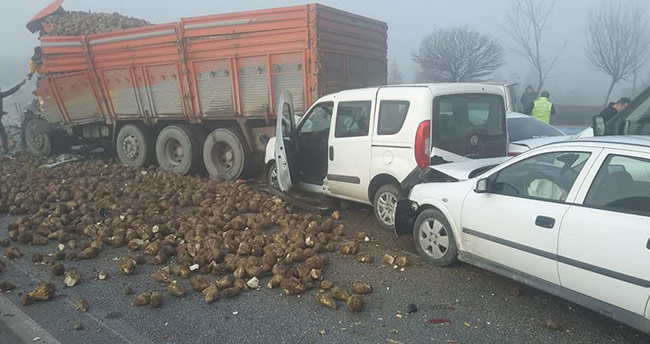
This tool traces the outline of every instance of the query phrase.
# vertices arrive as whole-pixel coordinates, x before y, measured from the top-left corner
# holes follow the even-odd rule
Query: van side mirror
[[[485,178],[478,180],[475,187],[474,192],[479,193],[487,193],[489,188],[489,178]]]
[[[603,117],[599,115],[593,118],[593,132],[594,136],[601,136],[605,135],[606,129],[606,124]]]

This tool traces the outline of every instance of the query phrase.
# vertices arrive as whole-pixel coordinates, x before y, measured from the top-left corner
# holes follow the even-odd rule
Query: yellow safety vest
[[[550,118],[553,105],[546,97],[541,97],[534,101],[534,105],[531,114],[531,116],[546,123],[550,123]]]

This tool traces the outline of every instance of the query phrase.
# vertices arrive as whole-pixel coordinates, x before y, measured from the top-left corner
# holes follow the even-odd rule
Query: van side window
[[[398,133],[401,129],[404,123],[411,103],[407,101],[381,101],[378,118],[378,124],[377,135],[392,135]]]
[[[650,216],[650,160],[628,156],[610,155],[605,161],[593,181],[584,203],[585,205],[619,212]]]
[[[372,101],[353,101],[349,102],[339,102],[336,114],[335,133],[335,137],[339,138],[368,136],[369,130],[369,126]]]

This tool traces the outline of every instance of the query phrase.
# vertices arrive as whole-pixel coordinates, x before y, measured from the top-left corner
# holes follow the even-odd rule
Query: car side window
[[[593,181],[584,203],[584,205],[622,212],[650,216],[650,160],[630,156],[610,155],[605,161]]]
[[[381,101],[378,117],[378,122],[377,135],[392,135],[398,133],[401,129],[405,121],[410,105],[410,101]]]
[[[335,137],[339,138],[352,137],[358,137],[367,136],[369,133],[369,126],[372,101],[352,101],[350,102],[339,102],[337,109],[335,128]]]
[[[591,154],[586,152],[552,152],[537,155],[518,162],[503,169],[490,177],[489,192],[495,194],[560,202],[565,201],[578,176]]]
[[[334,106],[333,102],[324,102],[313,107],[307,115],[305,119],[301,122],[300,127],[298,131],[300,134],[326,131],[330,132],[329,131],[331,125],[332,111]]]

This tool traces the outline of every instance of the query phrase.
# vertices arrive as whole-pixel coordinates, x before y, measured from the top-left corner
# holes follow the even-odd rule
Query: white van
[[[288,193],[293,187],[337,198],[373,205],[376,218],[385,229],[393,230],[395,221],[394,217],[397,201],[410,190],[410,180],[417,180],[422,169],[430,165],[479,158],[507,156],[507,138],[504,86],[465,83],[386,86],[343,91],[325,96],[316,101],[303,117],[294,117],[291,93],[284,91],[278,105],[277,137],[268,141],[265,159],[269,184]]]

